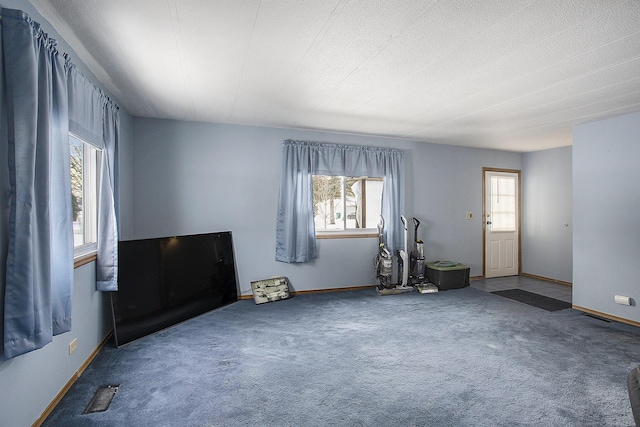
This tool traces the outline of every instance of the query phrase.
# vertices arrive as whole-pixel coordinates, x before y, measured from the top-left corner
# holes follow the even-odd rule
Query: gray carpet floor
[[[117,349],[107,346],[102,350],[43,425],[47,426],[582,426],[634,426],[626,388],[626,374],[640,362],[640,329],[613,322],[607,323],[571,309],[550,312],[470,287],[431,294],[409,293],[380,297],[373,289],[304,295],[258,306],[251,300],[240,301]],[[81,415],[97,388],[108,383],[120,386],[107,412]]]

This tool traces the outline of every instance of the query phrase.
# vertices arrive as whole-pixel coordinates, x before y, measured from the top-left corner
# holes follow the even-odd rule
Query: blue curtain
[[[73,279],[73,248],[68,128],[67,61],[57,53],[55,40],[51,39],[22,11],[2,9],[2,48],[5,79],[8,131],[10,198],[8,249],[6,264],[4,323],[4,358],[8,359],[42,347],[52,340],[52,336],[69,331],[71,327],[71,306]]]
[[[385,234],[387,245],[392,252],[401,248],[402,228],[400,217],[404,204],[404,154],[403,150],[287,140],[283,144],[282,170],[279,197],[276,236],[276,260],[284,262],[304,262],[317,257],[317,252],[313,214],[313,196],[312,175],[355,176],[382,177],[383,181],[382,214],[385,219]]]
[[[317,257],[313,212],[313,198],[311,160],[312,147],[308,144],[296,144],[290,141],[285,141],[283,148],[281,182],[279,192],[279,207],[277,219],[276,240],[276,260],[284,262],[304,262]]]
[[[98,240],[96,270],[97,290],[102,291],[118,291],[118,232],[115,205],[115,170],[117,155],[117,149],[119,137],[119,119],[117,107],[104,99],[103,110],[103,126],[104,146],[102,160],[100,182],[100,195],[98,217]]]
[[[86,141],[93,144],[102,149],[102,160],[99,192],[100,198],[98,205],[98,236],[96,270],[97,290],[102,291],[117,291],[117,254],[118,241],[117,222],[115,205],[116,195],[115,169],[119,136],[119,122],[118,107],[98,88],[89,81],[76,69],[72,68],[69,72],[69,111],[70,131]]]
[[[97,289],[106,291],[117,290],[117,220],[115,207],[117,179],[117,149],[119,138],[119,122],[118,107],[76,69],[66,56],[58,53],[55,40],[49,38],[29,16],[20,10],[2,9],[2,67],[5,76],[8,144],[9,197],[8,236],[4,301],[4,358],[8,359],[42,347],[52,341],[52,337],[70,330],[73,277],[73,248],[69,138],[70,131],[102,149],[96,271]]]

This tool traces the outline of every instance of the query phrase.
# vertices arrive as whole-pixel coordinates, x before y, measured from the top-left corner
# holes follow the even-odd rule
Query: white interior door
[[[487,170],[484,178],[485,192],[485,274],[486,278],[519,275],[519,187],[519,173]]]

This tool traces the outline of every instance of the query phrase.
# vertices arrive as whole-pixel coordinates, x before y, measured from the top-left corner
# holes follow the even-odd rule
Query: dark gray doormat
[[[510,289],[508,290],[496,291],[491,293],[501,296],[521,302],[529,305],[549,311],[556,311],[571,308],[571,304],[563,301],[537,294],[519,289]]]

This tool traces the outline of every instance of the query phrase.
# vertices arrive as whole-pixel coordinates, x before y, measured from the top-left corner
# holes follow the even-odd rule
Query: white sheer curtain
[[[317,257],[317,252],[313,214],[313,192],[312,175],[356,176],[383,177],[382,213],[386,224],[385,231],[387,245],[393,252],[401,247],[401,223],[400,216],[404,206],[404,154],[403,150],[288,140],[283,142],[282,167],[276,233],[276,260],[284,262],[304,262]]]

